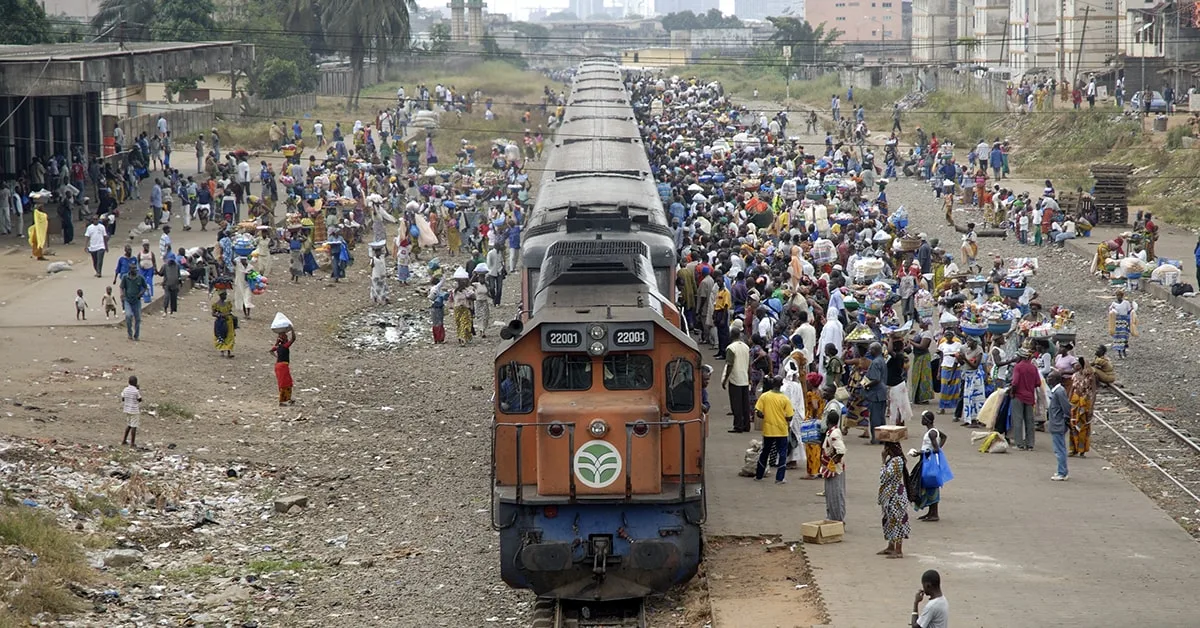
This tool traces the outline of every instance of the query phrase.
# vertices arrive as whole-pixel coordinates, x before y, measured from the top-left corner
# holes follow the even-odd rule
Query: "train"
[[[702,555],[701,526],[706,516],[704,473],[706,419],[701,408],[703,363],[697,343],[680,328],[681,314],[675,303],[677,254],[620,66],[610,59],[592,58],[577,67],[562,121],[547,156],[522,241],[520,314],[503,329],[495,361],[494,419],[492,426],[492,524],[499,534],[502,579],[511,587],[531,590],[537,597],[534,626],[585,625],[588,618],[629,619],[631,625],[645,625],[641,599],[692,579]]]

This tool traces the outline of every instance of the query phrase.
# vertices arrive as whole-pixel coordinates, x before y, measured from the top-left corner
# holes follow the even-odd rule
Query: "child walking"
[[[112,293],[112,286],[106,286],[106,293],[102,298],[102,306],[104,310],[106,319],[108,321],[110,314],[115,317],[117,312],[116,301]]]
[[[274,368],[279,392],[279,405],[292,404],[292,392],[294,384],[290,369],[290,348],[297,338],[293,327],[288,329],[279,331],[274,346],[268,351],[276,355],[276,363]]]
[[[127,420],[127,425],[123,436],[122,445],[127,444],[131,447],[135,447],[136,433],[140,423],[140,403],[142,399],[138,385],[138,377],[130,376],[128,380],[128,386],[124,388],[121,394],[122,407]]]
[[[77,320],[86,320],[86,312],[88,306],[84,297],[82,289],[78,289],[76,293],[75,304],[76,314]]]

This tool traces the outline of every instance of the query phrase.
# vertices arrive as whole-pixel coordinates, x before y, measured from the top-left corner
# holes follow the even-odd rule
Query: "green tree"
[[[717,8],[712,8],[705,13],[698,16],[702,28],[714,29],[723,28],[741,28],[743,25],[742,21],[735,15],[726,16]]]
[[[766,18],[777,29],[769,40],[781,48],[791,46],[790,62],[822,62],[835,60],[837,56],[836,40],[844,33],[836,28],[826,29],[826,25],[823,23],[814,28],[811,24],[799,18],[784,16]]]
[[[3,21],[0,25],[0,44],[9,44],[26,45],[42,43],[48,43],[50,39],[50,23],[40,2],[33,0],[0,0],[0,13],[3,17]]]
[[[436,53],[445,53],[449,48],[451,37],[451,31],[449,25],[444,22],[439,22],[432,25],[430,32],[430,51]]]
[[[410,14],[417,11],[415,0],[291,0],[287,13],[288,27],[298,31],[311,24],[319,26],[324,34],[325,44],[332,49],[347,55],[352,71],[352,85],[346,104],[348,110],[357,105],[364,80],[365,60],[372,54],[384,65],[389,52],[408,45],[410,37]]]
[[[246,81],[245,92],[265,98],[274,98],[311,90],[316,85],[317,71],[306,39],[288,31],[279,17],[283,14],[284,4],[282,0],[263,0],[255,3],[249,3],[234,17],[224,23],[221,38],[255,43],[255,61],[250,67],[236,69],[225,77],[236,96],[240,82]],[[296,79],[290,84],[282,84],[281,76]],[[264,76],[269,67],[269,76]],[[288,62],[281,65],[280,60]]]
[[[151,24],[150,33],[153,40],[160,41],[201,41],[211,39],[212,34],[218,29],[212,16],[215,10],[212,0],[161,0]]]
[[[548,42],[550,37],[550,32],[548,28],[540,24],[525,22],[514,22],[510,26],[527,40],[530,51],[538,51],[544,49]]]
[[[158,9],[159,0],[102,0],[95,15],[91,18],[91,26],[96,35],[108,41],[126,40],[133,41],[144,41],[150,39],[151,27]]]

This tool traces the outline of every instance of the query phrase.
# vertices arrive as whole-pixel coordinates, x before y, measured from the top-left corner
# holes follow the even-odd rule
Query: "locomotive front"
[[[613,600],[643,597],[692,578],[700,561],[700,524],[704,518],[703,467],[705,426],[701,415],[700,356],[695,342],[664,317],[675,308],[658,290],[647,247],[636,239],[567,240],[552,247],[543,265],[535,315],[525,324],[515,321],[505,330],[506,340],[496,360],[496,393],[493,444],[494,524],[501,534],[502,576],[511,586],[531,589],[540,596],[572,600]]]

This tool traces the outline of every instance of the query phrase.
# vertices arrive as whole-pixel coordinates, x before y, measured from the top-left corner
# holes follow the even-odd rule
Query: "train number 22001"
[[[619,346],[638,346],[648,344],[648,334],[646,330],[642,329],[634,329],[632,330],[618,330],[614,332],[614,343]]]
[[[549,331],[546,335],[546,342],[548,346],[557,347],[575,347],[581,344],[582,338],[580,332],[572,330],[564,330],[562,331]]]

